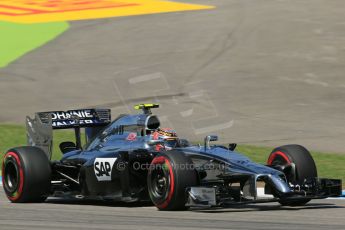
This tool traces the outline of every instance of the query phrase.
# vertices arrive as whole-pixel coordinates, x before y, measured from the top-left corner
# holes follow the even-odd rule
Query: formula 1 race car
[[[217,136],[205,136],[204,145],[190,145],[187,140],[178,139],[177,144],[169,151],[164,147],[167,143],[163,139],[152,139],[152,133],[160,128],[160,120],[150,112],[152,108],[157,108],[158,104],[142,104],[135,107],[143,113],[135,114],[121,115],[111,122],[111,112],[107,109],[90,109],[36,113],[34,120],[27,116],[27,126],[28,146],[11,148],[4,156],[2,168],[4,191],[11,202],[44,202],[48,196],[57,196],[130,202],[143,201],[151,201],[160,210],[181,210],[191,207],[210,207],[244,203],[269,202],[278,202],[283,205],[304,205],[312,199],[340,196],[342,191],[342,180],[318,178],[315,163],[310,153],[301,145],[286,145],[274,149],[268,158],[267,165],[255,163],[246,157],[235,151],[236,144],[229,144],[229,146],[211,145],[212,141],[217,141]],[[53,129],[74,129],[76,141],[59,143],[63,157],[57,161],[51,161]],[[257,191],[259,186],[263,186],[265,195],[260,195]],[[82,147],[81,138],[85,135],[86,145]],[[164,148],[157,149],[158,144]]]

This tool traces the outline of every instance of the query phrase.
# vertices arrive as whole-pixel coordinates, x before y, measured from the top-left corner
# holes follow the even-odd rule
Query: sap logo
[[[94,162],[94,169],[95,175],[98,181],[110,181],[111,179],[111,174],[113,166],[117,158],[96,158]]]

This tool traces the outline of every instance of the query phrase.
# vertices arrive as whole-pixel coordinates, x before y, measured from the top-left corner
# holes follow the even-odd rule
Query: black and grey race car
[[[274,149],[268,158],[267,165],[255,163],[243,155],[235,151],[236,143],[226,146],[210,144],[218,137],[210,135],[205,137],[203,145],[190,145],[187,140],[179,139],[175,148],[167,152],[164,140],[153,140],[151,134],[161,126],[157,116],[152,114],[151,109],[158,108],[158,104],[142,104],[135,107],[143,113],[120,115],[112,122],[109,109],[90,109],[36,113],[34,120],[27,116],[27,126],[28,146],[11,148],[4,156],[2,168],[4,191],[11,202],[43,202],[50,196],[57,196],[130,202],[143,201],[151,201],[159,210],[180,210],[190,207],[210,207],[244,203],[267,202],[278,202],[284,205],[304,205],[312,199],[340,196],[342,191],[342,180],[318,178],[315,163],[310,153],[301,145],[286,145]],[[57,161],[51,161],[53,129],[74,129],[76,141],[59,143],[63,157]],[[258,186],[264,187],[264,196],[258,193]],[[86,145],[82,147],[81,138],[85,135]],[[159,151],[154,147],[158,145],[164,146]]]

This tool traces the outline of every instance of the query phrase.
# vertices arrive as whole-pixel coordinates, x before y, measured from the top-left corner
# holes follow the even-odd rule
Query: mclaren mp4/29
[[[255,163],[243,155],[235,151],[236,143],[226,146],[211,144],[218,137],[212,135],[206,136],[202,145],[191,145],[187,140],[177,139],[176,145],[168,151],[165,147],[166,141],[152,138],[152,133],[161,127],[157,116],[152,114],[151,109],[158,108],[158,104],[142,104],[135,107],[143,113],[120,115],[112,122],[109,109],[90,109],[36,113],[34,118],[27,117],[26,122],[27,128],[28,146],[11,148],[4,156],[2,168],[3,187],[10,202],[42,202],[51,196],[57,196],[129,202],[150,201],[160,210],[181,210],[191,207],[209,207],[261,202],[278,202],[283,205],[304,205],[312,199],[340,196],[342,188],[341,180],[318,178],[315,164],[310,152],[300,145],[287,145],[275,148],[269,156],[266,165]],[[52,152],[53,134],[54,129],[74,129],[76,140],[60,143],[61,159],[57,161],[51,161]],[[265,195],[260,195],[257,191],[259,186],[263,186]],[[85,136],[86,144],[82,147],[81,140]],[[157,145],[164,146],[157,150]]]

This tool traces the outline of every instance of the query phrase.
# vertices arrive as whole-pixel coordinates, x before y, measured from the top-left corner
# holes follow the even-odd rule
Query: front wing
[[[268,186],[265,186],[264,195],[258,193],[258,187],[249,189],[249,191],[256,191],[251,194],[245,194],[243,188],[233,189],[231,191],[222,189],[215,187],[202,186],[198,187],[191,187],[187,189],[187,197],[188,195],[186,206],[193,207],[201,207],[224,206],[235,204],[260,203],[271,202],[282,202],[286,203],[300,200],[315,199],[322,199],[330,197],[338,197],[342,195],[342,181],[336,179],[314,178],[306,182],[303,186],[295,187],[290,184],[291,192],[283,194],[274,193]],[[256,184],[251,185],[256,187]]]

